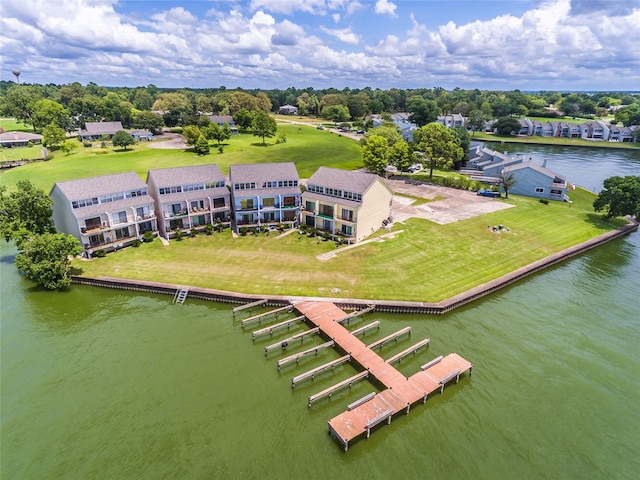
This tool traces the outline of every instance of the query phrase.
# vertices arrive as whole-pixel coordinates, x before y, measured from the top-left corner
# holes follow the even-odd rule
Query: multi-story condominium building
[[[302,196],[302,205],[301,222],[309,226],[336,236],[344,237],[348,242],[358,242],[382,227],[384,222],[390,217],[393,193],[386,183],[378,176],[374,174],[321,167],[308,180],[307,189]]]
[[[72,235],[79,239],[88,257],[97,250],[110,251],[128,245],[147,231],[157,232],[157,224],[153,199],[148,193],[148,187],[135,172],[123,173],[55,183],[49,195],[54,202],[53,211],[53,220],[58,231]]]
[[[231,192],[234,216],[233,227],[237,233],[242,227],[250,228],[267,228],[281,224],[292,226],[298,225],[301,193],[298,174],[294,163],[289,162],[281,163],[257,164],[238,164],[230,166],[230,176]]]
[[[150,193],[154,200],[158,216],[159,230],[163,236],[171,237],[177,229],[183,230],[198,229],[204,227],[208,224],[228,223],[230,219],[230,196],[225,177],[217,165],[213,164],[149,170],[147,177]]]

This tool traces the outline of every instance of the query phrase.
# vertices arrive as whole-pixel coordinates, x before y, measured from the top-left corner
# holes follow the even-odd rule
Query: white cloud
[[[360,41],[360,36],[349,29],[331,29],[321,26],[320,29],[324,32],[339,39],[341,41],[348,44],[357,45]]]
[[[380,14],[386,14],[392,16],[396,16],[395,11],[397,7],[394,3],[387,0],[377,0],[374,9],[375,13]]]

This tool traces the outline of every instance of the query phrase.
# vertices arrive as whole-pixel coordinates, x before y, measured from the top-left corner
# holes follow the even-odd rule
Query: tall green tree
[[[390,156],[390,161],[400,172],[408,170],[411,165],[413,161],[413,153],[411,148],[406,141],[403,140],[396,143],[391,147]]]
[[[516,133],[520,130],[521,126],[518,120],[514,117],[501,117],[493,124],[493,128],[500,134],[505,135],[509,135],[515,132]]]
[[[162,116],[158,114],[148,111],[142,111],[135,114],[133,126],[136,128],[149,130],[152,134],[156,135],[161,133],[164,125],[164,120]]]
[[[199,155],[204,155],[209,153],[210,149],[208,141],[205,137],[205,136],[201,134],[197,140],[194,146],[194,148],[195,152]]]
[[[114,147],[123,147],[126,152],[128,146],[135,144],[135,140],[132,135],[124,130],[118,130],[114,135],[112,139],[112,143]]]
[[[253,119],[252,123],[252,127],[253,135],[256,136],[261,137],[264,145],[266,145],[265,138],[271,138],[276,134],[277,128],[276,120],[267,113],[262,110],[256,110]]]
[[[33,235],[21,243],[15,261],[16,267],[28,278],[48,289],[63,289],[69,287],[71,283],[69,275],[70,269],[70,258],[78,255],[83,251],[80,242],[74,237],[70,235],[47,233]]]
[[[49,147],[55,146],[63,143],[66,139],[66,134],[64,130],[53,122],[45,127],[42,132],[43,138],[42,142],[44,146]]]
[[[235,124],[240,128],[244,130],[250,129],[253,121],[253,112],[244,108],[242,108],[233,114],[232,118],[233,118]]]
[[[198,127],[194,125],[188,125],[183,128],[182,133],[185,139],[186,145],[195,145],[195,144],[202,133]]]
[[[5,185],[0,185],[0,234],[8,241],[13,240],[17,244],[34,234],[51,233],[55,231],[52,218],[52,211],[53,201],[43,190],[35,188],[29,180],[22,180],[17,182],[15,191],[8,193]]]
[[[334,124],[347,121],[350,119],[350,115],[348,107],[344,105],[328,105],[323,108],[320,115],[324,118],[334,122]]]
[[[623,177],[617,176],[607,178],[603,183],[604,187],[595,200],[593,206],[596,212],[604,210],[607,218],[629,215],[635,216],[636,219],[640,219],[640,176],[627,176]]]
[[[414,96],[409,99],[407,103],[407,110],[410,112],[409,121],[416,124],[419,128],[423,126],[436,121],[438,113],[438,106],[436,102],[431,100],[426,100],[419,96]]]
[[[69,116],[68,112],[61,104],[49,99],[41,99],[34,102],[32,109],[31,122],[35,129],[41,129],[48,125],[53,124],[60,126],[68,124],[67,120]]]
[[[391,157],[392,150],[388,143],[386,138],[376,135],[371,135],[368,139],[367,143],[361,147],[364,166],[372,173],[383,175]]]
[[[464,156],[463,150],[460,146],[460,140],[457,134],[452,130],[438,123],[430,123],[414,131],[413,135],[414,141],[414,150],[423,152],[429,164],[430,170],[430,178],[432,178],[434,168],[451,168],[457,162],[461,161]]]

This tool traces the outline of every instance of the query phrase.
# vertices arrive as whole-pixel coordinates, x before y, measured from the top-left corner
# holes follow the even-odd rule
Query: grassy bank
[[[37,187],[49,191],[55,182],[128,171],[134,171],[144,180],[149,169],[216,163],[226,175],[231,164],[244,163],[294,162],[301,178],[308,178],[321,165],[347,169],[359,168],[362,163],[359,144],[347,138],[311,128],[284,124],[277,127],[286,134],[286,143],[276,144],[274,139],[267,139],[267,146],[262,146],[262,139],[249,134],[234,135],[223,145],[224,153],[220,154],[217,149],[217,145],[212,145],[210,155],[199,156],[190,151],[158,149],[150,148],[149,144],[141,142],[126,151],[112,147],[100,148],[100,142],[94,142],[94,146],[87,148],[81,145],[69,155],[54,151],[52,160],[44,163],[28,165],[15,169],[5,171],[0,174],[0,182],[10,187],[19,180],[28,179]],[[23,149],[11,149],[18,151]]]
[[[572,194],[573,204],[553,202],[546,206],[533,199],[522,197],[499,200],[513,203],[517,207],[442,226],[425,220],[413,219],[393,227],[395,231],[402,230],[395,238],[366,244],[340,253],[335,258],[325,261],[318,260],[316,255],[335,249],[334,244],[296,233],[277,239],[275,234],[232,238],[229,231],[211,236],[202,235],[164,246],[158,241],[122,251],[90,262],[78,260],[73,264],[89,277],[103,275],[174,283],[242,292],[349,298],[410,300],[436,302],[457,294],[623,224],[622,220],[606,222],[592,212],[593,194],[577,189]],[[501,224],[506,228],[500,233],[494,233],[486,227]]]
[[[474,141],[498,142],[503,143],[520,143],[545,145],[568,146],[599,148],[628,149],[634,150],[640,149],[640,144],[631,142],[619,142],[591,141],[583,139],[576,139],[549,137],[533,136],[521,136],[501,135],[482,132],[475,132],[475,135],[470,139]]]

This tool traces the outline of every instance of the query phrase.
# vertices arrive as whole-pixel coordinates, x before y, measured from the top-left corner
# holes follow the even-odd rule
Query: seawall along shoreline
[[[96,278],[79,276],[71,276],[72,283],[127,290],[174,295],[178,289],[189,289],[188,297],[228,303],[245,303],[266,298],[268,306],[284,306],[293,301],[309,300],[314,301],[329,301],[344,309],[360,309],[374,304],[377,310],[382,312],[399,313],[443,314],[476,300],[514,283],[530,275],[608,242],[637,230],[639,225],[638,220],[632,219],[626,225],[522,267],[510,273],[439,302],[427,302],[392,300],[381,300],[275,295],[252,294],[166,283],[100,276]]]

